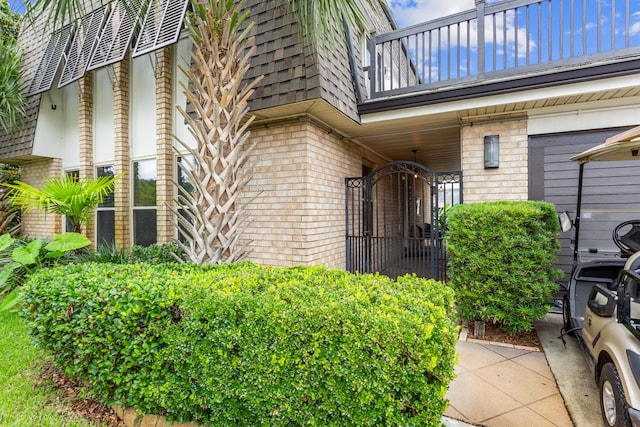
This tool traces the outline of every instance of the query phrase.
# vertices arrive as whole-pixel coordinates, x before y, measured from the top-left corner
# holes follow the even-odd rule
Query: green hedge
[[[545,202],[527,201],[523,202],[492,202],[457,205],[448,212],[447,248],[449,255],[449,283],[455,290],[461,318],[467,320],[480,320],[500,325],[508,332],[515,333],[533,329],[533,321],[544,316],[548,310],[553,295],[558,288],[554,280],[561,276],[562,272],[554,267],[559,247],[557,236],[559,229],[559,222],[553,205]]]
[[[88,263],[43,270],[32,276],[24,288],[26,317],[35,336],[54,353],[57,362],[72,376],[92,382],[93,392],[108,404],[115,401],[148,413],[161,413],[177,420],[192,420],[216,426],[233,425],[251,426],[438,425],[448,402],[443,398],[454,372],[456,333],[453,291],[442,283],[406,275],[395,281],[380,275],[359,275],[318,267],[270,268],[248,263],[207,267],[188,265],[117,265]]]

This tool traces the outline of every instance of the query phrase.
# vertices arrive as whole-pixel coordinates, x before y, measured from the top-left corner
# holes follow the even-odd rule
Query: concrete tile
[[[526,404],[548,397],[559,391],[554,380],[538,374],[510,360],[506,360],[502,362],[480,369],[474,371],[474,373],[490,384],[496,387],[519,402]]]
[[[519,364],[524,367],[530,369],[539,374],[555,381],[555,379],[551,371],[544,353],[538,352],[531,352],[512,359],[512,361]]]
[[[548,420],[530,409],[526,407],[522,407],[491,419],[483,421],[483,425],[487,427],[528,427],[532,426],[539,427],[557,427],[556,424],[552,423]]]
[[[451,406],[449,406],[445,412],[444,415],[451,418],[459,420],[464,420],[465,418],[461,413]]]
[[[558,427],[573,427],[573,424],[569,416],[563,400],[559,393],[557,394],[531,404],[527,406],[529,408],[541,416],[547,419]],[[600,425],[596,423],[595,425]]]
[[[454,373],[457,375],[455,376],[461,375],[467,372],[471,372],[470,371],[459,363],[454,366]]]
[[[457,377],[451,384],[446,397],[450,402],[450,407],[462,415],[463,419],[475,423],[480,423],[484,420],[495,417],[508,411],[518,408],[522,405],[506,393],[487,382],[478,376],[473,372],[469,372]]]
[[[527,350],[518,349],[510,346],[502,346],[496,345],[484,344],[483,346],[488,349],[498,354],[507,359],[511,359],[522,356],[526,354],[531,353],[531,351]]]
[[[468,342],[461,342],[456,345],[456,350],[459,355],[459,360],[458,365],[459,365],[470,371],[495,364],[505,360],[505,358],[497,353],[490,350],[484,346],[479,344]]]

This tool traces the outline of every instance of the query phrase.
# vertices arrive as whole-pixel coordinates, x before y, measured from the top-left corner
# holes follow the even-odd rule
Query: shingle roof
[[[292,14],[287,14],[283,8],[274,8],[271,2],[252,0],[246,3],[251,12],[251,18],[257,26],[254,30],[256,47],[256,54],[251,59],[251,68],[247,75],[247,79],[252,79],[260,75],[264,76],[251,101],[251,110],[256,110],[320,98],[326,101],[354,120],[358,120],[356,92],[351,74],[347,44],[344,40],[338,40],[334,43],[323,43],[314,50],[299,34],[297,20]],[[393,25],[382,1],[378,5],[377,10],[366,9],[372,25],[382,32],[391,30]],[[357,60],[361,57],[359,35],[355,30],[351,35],[353,45],[356,50]],[[342,24],[336,23],[337,31]]]
[[[25,109],[27,117],[20,131],[8,134],[0,130],[0,159],[3,159],[3,162],[15,162],[31,155],[32,151],[36,125],[41,98],[40,94],[27,98]]]

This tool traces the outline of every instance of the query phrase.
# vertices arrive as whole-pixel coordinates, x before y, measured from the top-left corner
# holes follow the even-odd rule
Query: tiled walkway
[[[457,346],[459,362],[456,368],[457,378],[451,383],[447,397],[450,401],[450,407],[444,415],[474,424],[490,427],[569,427],[573,426],[544,354],[533,349],[521,349],[468,341],[461,339]]]

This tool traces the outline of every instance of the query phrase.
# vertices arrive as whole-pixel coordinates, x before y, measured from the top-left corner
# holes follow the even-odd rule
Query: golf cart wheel
[[[616,427],[630,427],[631,423],[628,412],[628,407],[620,379],[617,371],[613,363],[606,363],[603,367],[600,375],[599,384],[600,403],[603,419],[605,426]]]
[[[572,327],[570,319],[570,309],[569,302],[568,291],[566,292],[568,293],[563,296],[563,318],[564,330],[567,335],[573,335]]]

